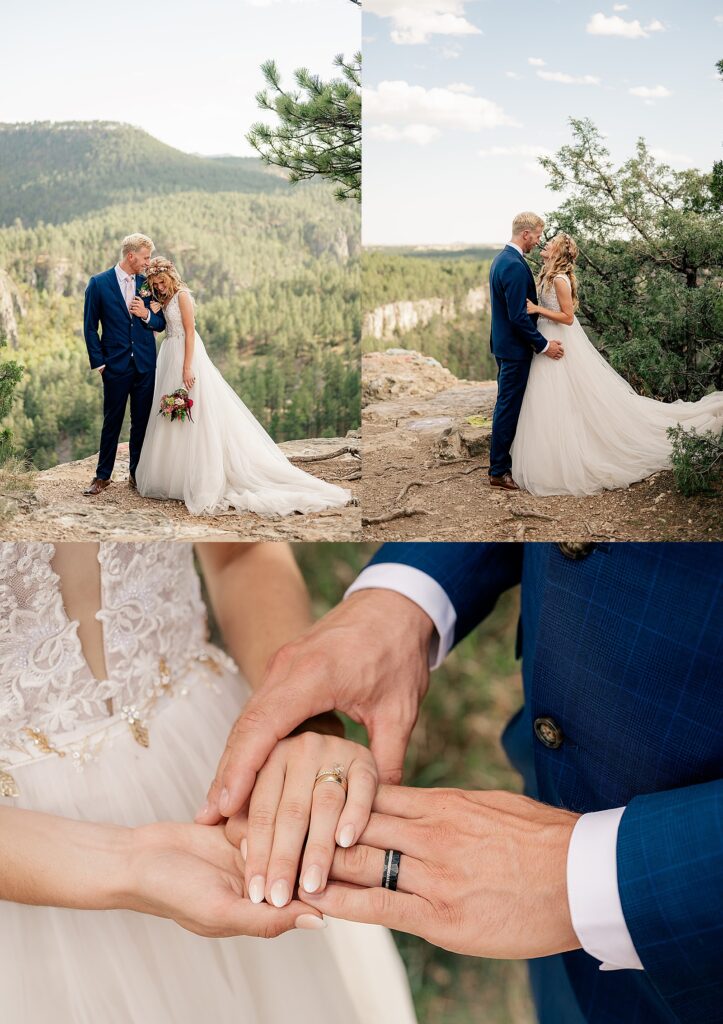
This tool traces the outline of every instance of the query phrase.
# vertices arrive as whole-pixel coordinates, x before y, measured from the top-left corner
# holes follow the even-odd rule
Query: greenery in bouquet
[[[195,402],[190,397],[188,391],[184,388],[179,388],[172,393],[163,395],[160,401],[160,405],[158,414],[163,416],[171,421],[178,420],[184,423],[187,418],[190,422],[193,422],[191,410]]]

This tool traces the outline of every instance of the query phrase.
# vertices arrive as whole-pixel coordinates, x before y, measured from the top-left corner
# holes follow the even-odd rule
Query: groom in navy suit
[[[90,278],[85,292],[84,333],[91,369],[97,369],[103,377],[104,416],[96,475],[84,494],[97,495],[109,486],[128,399],[131,411],[129,486],[135,488],[135,474],[151,410],[155,382],[156,348],[154,332],[166,329],[163,312],[153,313],[150,308],[150,297],[142,298],[140,294],[145,280],[143,272],[148,266],[154,246],[150,238],[141,234],[132,234],[123,239],[120,262],[112,268]]]
[[[517,649],[522,658],[524,704],[504,732],[503,745],[524,778],[526,794],[381,786],[368,827],[351,848],[336,851],[331,883],[322,893],[299,893],[300,898],[329,916],[388,925],[459,953],[498,958],[528,958],[539,1020],[550,1024],[720,1024],[723,1001],[723,546],[716,544],[407,543],[383,545],[347,593],[346,601],[278,654],[235,727],[209,798],[212,807],[231,815],[244,804],[255,775],[278,740],[312,717],[336,707],[367,727],[382,781],[400,782],[403,756],[433,667],[488,614],[503,591],[522,583]],[[385,850],[400,851],[396,892],[387,883]]]
[[[535,214],[527,212],[517,215],[513,222],[511,240],[493,261],[490,272],[491,328],[490,346],[498,366],[498,394],[494,412],[491,442],[489,478],[490,485],[512,490],[519,490],[511,474],[512,462],[510,451],[514,439],[533,356],[543,354],[556,360],[563,356],[563,346],[558,340],[546,340],[536,327],[537,317],[527,314],[526,300],[537,303],[537,293],[533,274],[524,256],[539,244],[545,222]]]

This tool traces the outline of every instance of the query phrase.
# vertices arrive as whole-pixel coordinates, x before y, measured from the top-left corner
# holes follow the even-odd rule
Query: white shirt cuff
[[[345,593],[345,598],[360,590],[373,588],[391,590],[401,594],[419,606],[430,618],[437,629],[430,644],[429,658],[430,668],[435,669],[443,662],[453,644],[457,616],[453,605],[445,591],[437,581],[419,569],[396,563],[378,563],[365,568]]]
[[[548,350],[550,343],[549,339],[546,344],[545,347],[537,354],[543,354]]]
[[[584,814],[577,821],[569,845],[567,861],[567,881],[569,906],[573,927],[583,948],[588,954],[601,961],[600,970],[636,969],[644,970],[633,944],[623,913],[618,887],[616,853],[619,824],[625,807]]]

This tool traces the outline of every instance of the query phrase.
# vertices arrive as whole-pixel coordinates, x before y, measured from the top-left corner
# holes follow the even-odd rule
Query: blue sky
[[[559,197],[545,189],[546,177],[534,158],[540,151],[554,151],[571,138],[567,118],[589,116],[606,134],[614,160],[626,160],[640,134],[671,166],[706,168],[721,157],[723,86],[713,67],[723,56],[723,0],[632,0],[627,4],[586,0],[365,0],[363,20],[365,103],[363,231],[366,245],[506,241],[512,214],[526,208],[544,213],[556,207]]]
[[[141,5],[88,0],[37,0],[24,4],[4,4],[0,40],[0,122],[103,119],[129,122],[142,127],[163,141],[186,151],[210,154],[254,155],[243,137],[253,121],[264,117],[255,104],[254,95],[264,85],[259,67],[265,59],[274,58],[287,75],[301,65],[328,77],[336,52],[352,53],[360,47],[360,12],[353,4],[339,0],[155,0]]]

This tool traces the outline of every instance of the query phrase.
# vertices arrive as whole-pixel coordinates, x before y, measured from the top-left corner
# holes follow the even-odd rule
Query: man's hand
[[[448,789],[428,790],[381,786],[371,819],[357,846],[336,852],[327,890],[313,895],[299,889],[299,898],[328,916],[381,925],[421,936],[429,942],[458,953],[505,959],[540,957],[580,947],[569,913],[566,878],[567,849],[578,815],[506,792],[468,792]],[[385,849],[401,851],[397,892],[381,888]]]
[[[104,371],[106,367],[105,364],[97,368],[100,375],[102,376]]]
[[[131,314],[145,321],[149,315],[149,311],[140,297],[136,296],[132,301],[129,308]]]
[[[252,696],[232,730],[202,811],[196,817],[197,823],[216,824],[222,816],[229,817],[246,805],[258,773],[276,744],[309,718],[326,711],[339,710],[366,727],[381,782],[400,783],[407,744],[429,683],[428,652],[434,628],[432,621],[415,603],[396,593],[380,589],[358,591],[326,615],[298,639],[282,647],[271,660],[262,687]]]
[[[564,355],[564,349],[562,344],[559,340],[554,339],[549,342],[548,347],[543,354],[552,359],[556,360],[562,358]]]

